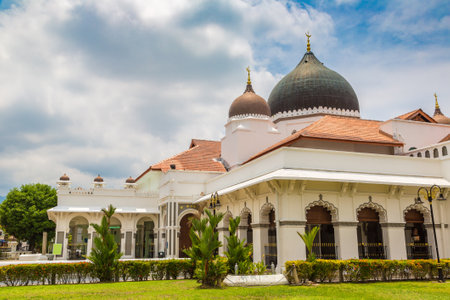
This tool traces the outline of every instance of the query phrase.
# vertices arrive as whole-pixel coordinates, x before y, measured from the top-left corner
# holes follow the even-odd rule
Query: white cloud
[[[310,30],[318,40],[332,39],[333,23],[329,16],[311,8],[305,9],[291,3],[271,1],[246,2],[242,1],[149,1],[139,0],[111,1],[27,0],[9,10],[0,11],[0,115],[0,132],[3,142],[0,146],[0,195],[6,194],[8,189],[29,182],[53,183],[64,173],[68,173],[75,186],[88,186],[99,172],[111,186],[118,186],[128,175],[136,176],[151,164],[187,148],[191,138],[205,138],[220,139],[230,103],[245,89],[246,74],[244,68],[250,64],[254,70],[252,74],[255,90],[266,98],[283,68],[292,67],[302,55],[304,44],[304,32]],[[268,64],[278,65],[275,70]]]

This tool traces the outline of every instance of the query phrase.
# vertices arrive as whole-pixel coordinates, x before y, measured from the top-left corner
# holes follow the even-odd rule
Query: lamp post
[[[211,194],[209,209],[213,209],[213,214],[216,215],[216,211],[215,209],[221,206],[220,199],[219,201],[219,196],[217,192]]]
[[[436,233],[435,226],[434,216],[432,202],[434,199],[442,201],[442,200],[446,200],[443,196],[441,188],[437,185],[433,185],[428,189],[424,187],[420,187],[417,192],[418,196],[415,202],[419,204],[424,202],[420,199],[420,195],[422,192],[422,195],[429,201],[431,215],[433,230],[435,244],[437,260],[438,264],[438,273],[439,281],[441,282],[445,282],[443,275],[442,267],[440,263],[440,259],[438,246]]]

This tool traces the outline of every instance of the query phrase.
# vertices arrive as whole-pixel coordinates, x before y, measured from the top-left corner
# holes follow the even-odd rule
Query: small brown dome
[[[102,177],[99,175],[95,178],[94,177],[94,182],[103,182],[104,181]]]
[[[246,89],[243,94],[234,100],[230,107],[229,112],[229,118],[236,116],[243,115],[261,115],[270,116],[271,114],[269,106],[265,100],[254,92],[251,84],[247,84]]]
[[[126,178],[126,183],[135,183],[135,180],[130,176],[127,180]]]
[[[63,175],[58,179],[61,181],[68,181],[71,179],[69,177],[65,172],[64,175]]]

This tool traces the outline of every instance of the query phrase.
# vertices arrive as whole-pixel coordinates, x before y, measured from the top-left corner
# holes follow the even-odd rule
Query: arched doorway
[[[407,252],[407,259],[427,259],[431,258],[431,250],[428,241],[427,232],[424,225],[424,218],[423,214],[419,211],[415,209],[411,209],[406,212],[405,217],[405,237]]]
[[[192,244],[189,234],[191,227],[191,219],[195,217],[193,213],[184,215],[180,221],[180,225],[179,246],[179,256],[180,258],[184,258],[188,257],[184,252],[183,250],[189,248],[193,245]]]
[[[321,206],[313,206],[307,211],[306,216],[306,231],[308,232],[312,230],[317,225],[320,229],[314,241],[312,250],[316,257],[322,259],[336,259],[336,248],[334,232],[334,228],[332,224],[332,218],[331,214],[325,207]]]
[[[118,246],[117,251],[119,254],[121,251],[121,224],[120,220],[114,217],[112,217],[110,221],[110,230],[114,237],[115,241],[116,242]]]
[[[137,226],[135,248],[135,258],[151,258],[155,257],[155,246],[154,241],[155,237],[154,233],[155,225],[152,219],[148,217],[143,217],[137,222]]]
[[[72,218],[69,224],[68,249],[68,258],[71,260],[82,260],[86,259],[87,251],[88,235],[88,231],[89,223],[86,218],[79,216]]]
[[[379,213],[372,208],[366,207],[358,211],[358,225],[357,232],[358,242],[359,258],[382,259],[386,258],[385,252],[386,254],[385,248],[383,243],[382,230],[379,221]]]

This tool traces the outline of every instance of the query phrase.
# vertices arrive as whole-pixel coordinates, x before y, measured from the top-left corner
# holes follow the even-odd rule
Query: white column
[[[218,234],[218,238],[222,245],[223,246],[219,247],[219,256],[224,256],[225,254],[223,253],[227,251],[227,239],[224,237],[229,237],[229,232],[227,227],[219,227],[221,228],[217,228]]]
[[[348,259],[358,259],[359,257],[358,251],[357,228],[357,222],[337,222],[333,224],[335,235],[335,242],[338,248],[338,258],[343,260]]]
[[[268,245],[268,230],[269,224],[252,224],[253,236],[253,256],[254,262],[265,262],[265,249],[264,247]]]
[[[405,223],[381,223],[383,235],[383,242],[387,249],[386,258],[396,260],[402,260],[407,259],[406,245],[405,236]]]
[[[431,255],[433,259],[435,259],[437,258],[436,251],[434,235],[433,230],[432,224],[425,224],[425,226],[427,234],[428,245],[430,246],[431,250]]]
[[[88,236],[87,251],[86,249],[88,257],[90,254],[91,256],[91,252],[94,244],[94,233],[95,231],[93,227],[91,226],[89,226],[88,229]]]
[[[306,260],[306,247],[299,235],[296,233],[298,232],[302,234],[305,232],[305,221],[280,221],[280,226],[278,230],[279,236],[279,244],[277,247],[279,254],[278,261],[278,265],[283,268],[285,262],[291,260]]]

